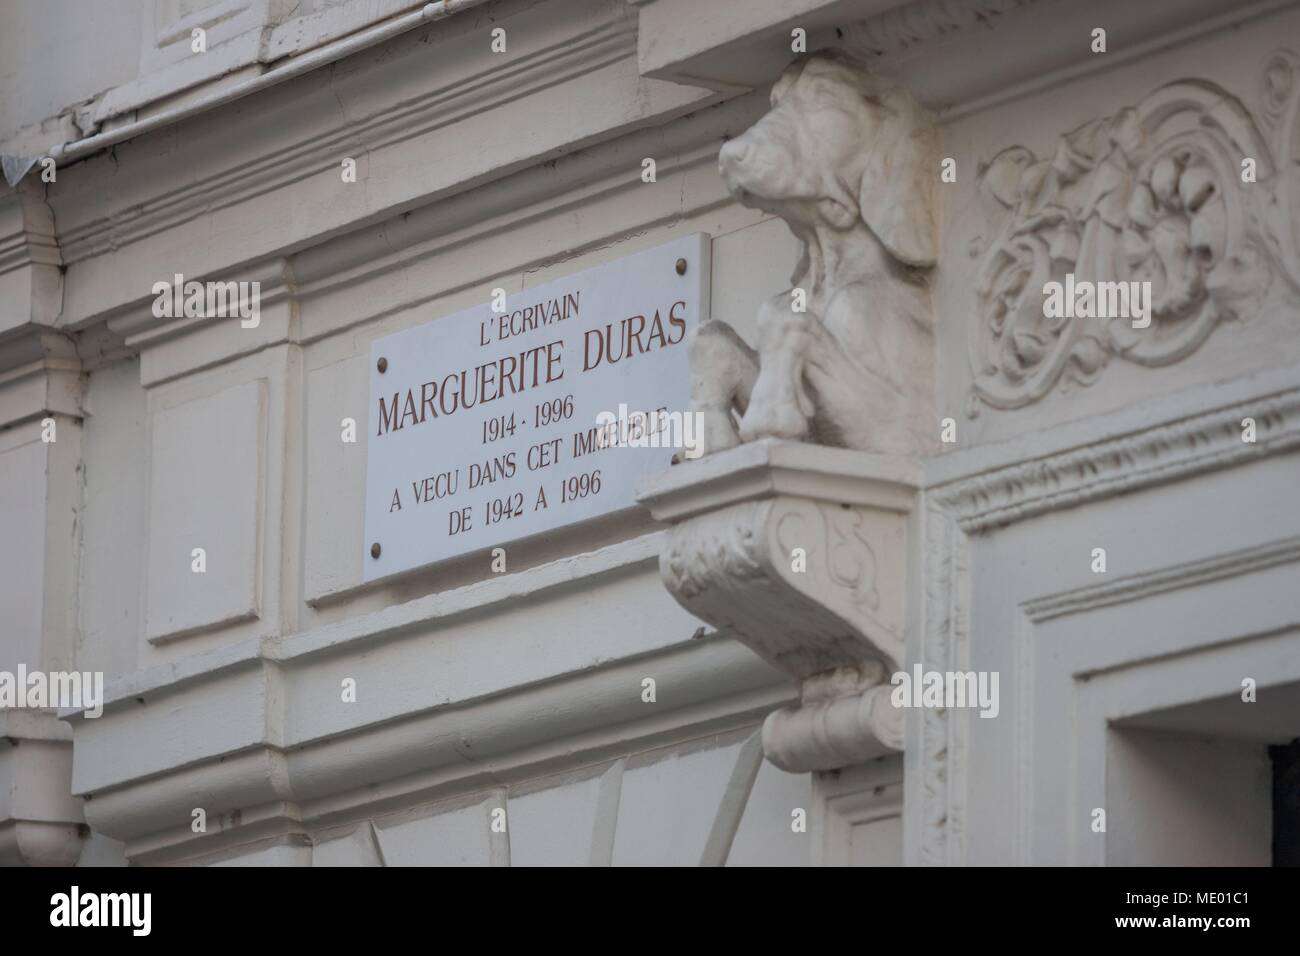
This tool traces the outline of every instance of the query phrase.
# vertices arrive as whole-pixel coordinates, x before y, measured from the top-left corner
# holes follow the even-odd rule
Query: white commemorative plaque
[[[370,581],[474,551],[486,550],[635,506],[635,489],[645,477],[664,471],[694,433],[689,428],[688,336],[706,317],[709,283],[709,237],[698,233],[375,340],[371,348],[365,522],[364,580]]]

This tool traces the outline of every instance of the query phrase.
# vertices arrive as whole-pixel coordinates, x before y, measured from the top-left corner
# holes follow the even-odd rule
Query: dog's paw
[[[786,402],[762,403],[752,402],[740,425],[740,436],[745,442],[768,438],[796,441],[808,438],[810,428],[809,420],[800,409],[796,400]]]
[[[815,332],[814,326],[820,323],[819,317],[805,308],[795,311],[792,298],[793,290],[760,303],[757,318],[757,326],[761,341],[770,346],[778,346],[787,350],[802,350],[804,341]]]
[[[694,410],[695,420],[695,428],[694,443],[687,446],[683,458],[692,459],[726,450],[740,444],[740,438],[729,411],[716,408],[698,408]]]

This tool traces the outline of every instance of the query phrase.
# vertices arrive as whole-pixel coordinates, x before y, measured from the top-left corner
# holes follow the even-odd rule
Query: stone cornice
[[[639,654],[609,654],[608,648],[551,655],[533,680],[479,668],[482,680],[469,687],[437,663],[440,654],[414,638],[525,604],[536,609],[572,589],[617,586],[627,575],[650,574],[663,534],[657,532],[603,549],[282,637],[245,641],[126,675],[106,685],[103,716],[90,720],[74,709],[60,712],[76,738],[72,791],[86,797],[87,819],[96,830],[127,842],[127,855],[138,861],[162,861],[215,852],[230,843],[358,819],[389,805],[450,797],[483,786],[584,766],[635,746],[683,740],[758,723],[764,713],[795,696],[780,674],[722,634],[699,629],[683,614],[667,627],[679,636]],[[403,694],[391,687],[357,712],[321,706],[321,689],[337,701],[336,667],[351,675],[367,655],[416,654],[448,687]],[[218,732],[199,734],[200,750],[159,747],[124,762],[119,755],[124,741],[156,740],[205,726],[214,705],[225,714]],[[672,690],[672,698],[649,708],[641,698],[640,681],[647,673]],[[191,810],[201,804],[208,814],[209,833],[191,832]],[[589,702],[576,712],[572,700]]]
[[[128,674],[105,683],[104,706],[107,713],[143,698],[151,699],[220,679],[223,675],[265,662],[292,667],[318,657],[370,650],[402,638],[423,627],[448,626],[467,615],[490,613],[494,607],[514,602],[539,599],[582,580],[588,586],[599,578],[624,574],[656,560],[663,533],[655,532],[587,553],[412,600],[330,624],[283,636],[243,641]],[[60,710],[62,719],[80,720],[77,709]]]
[[[0,188],[0,340],[16,332],[22,333],[34,326],[53,326],[58,320],[62,304],[62,275],[63,261],[51,209],[44,200],[44,187],[34,184],[26,184],[16,189]]]
[[[165,708],[141,709],[119,728],[113,714],[78,724],[73,791],[86,797],[86,820],[98,831],[127,842],[126,855],[140,863],[204,854],[269,833],[292,832],[364,818],[388,806],[450,798],[459,793],[581,767],[621,753],[753,725],[771,708],[789,700],[792,693],[774,672],[745,649],[715,633],[700,640],[683,641],[643,658],[608,662],[596,668],[469,701],[426,708],[342,732],[321,733],[299,743],[287,743],[277,729],[289,719],[281,711],[310,709],[311,703],[294,699],[281,668],[263,664],[229,674],[224,689],[246,702],[262,701],[261,732],[245,746],[193,755],[182,765],[111,781],[81,772],[81,763],[122,745],[122,739],[164,733],[175,715]],[[674,691],[672,700],[648,709],[636,691],[647,668]],[[195,835],[189,825],[196,805],[208,813],[209,833]],[[569,704],[579,699],[590,702],[576,713]]]
[[[1094,436],[1068,448],[957,478],[932,482],[928,491],[935,503],[951,514],[966,532],[975,533],[1065,508],[1290,451],[1300,448],[1300,369],[1289,369],[1226,386],[1205,389],[1182,398],[1185,407],[1202,408],[1192,414],[1155,418],[1163,423],[1106,436]],[[1206,408],[1205,403],[1257,388],[1255,395]],[[1255,421],[1255,442],[1243,441],[1243,419]],[[1147,405],[1157,410],[1177,408],[1177,399],[1169,397]],[[1098,426],[1085,423],[1074,428],[1077,435]]]
[[[1021,606],[1029,621],[1038,623],[1063,616],[1136,600],[1176,589],[1191,587],[1233,576],[1251,573],[1282,565],[1300,562],[1300,537],[1292,537],[1193,561],[1182,563],[1028,601]]]
[[[742,501],[792,495],[848,507],[862,505],[904,514],[911,510],[915,489],[920,482],[921,470],[914,462],[891,456],[768,439],[744,444],[725,455],[706,456],[687,468],[672,469],[643,490],[639,500],[662,520],[675,521]]]
[[[52,412],[80,419],[84,414],[81,404],[82,392],[80,379],[81,367],[78,362],[54,360],[47,362],[38,362],[0,372],[0,429],[25,422],[43,418]]]
[[[1180,3],[1134,3],[1130,0],[1090,0],[1086,3],[1045,0],[918,0],[888,4],[867,0],[795,0],[783,3],[747,2],[739,15],[698,24],[690,16],[692,0],[633,0],[630,7],[641,14],[640,61],[643,74],[720,90],[753,89],[770,83],[790,55],[791,28],[805,28],[809,51],[822,46],[845,46],[870,61],[874,70],[901,81],[923,105],[952,117],[1073,76],[1112,68],[1116,62],[1165,47],[1173,30],[1183,40],[1269,12],[1293,0],[1184,0]],[[1074,38],[1102,25],[1123,36],[1123,45],[1099,59]],[[989,32],[998,31],[998,41],[988,42]]]
[[[457,76],[412,98],[357,117],[341,111],[336,121],[301,141],[262,154],[142,203],[119,209],[68,230],[63,237],[64,257],[69,264],[112,250],[166,230],[201,213],[209,213],[271,193],[303,178],[338,169],[340,157],[372,154],[398,142],[447,127],[463,119],[635,54],[635,37],[627,20],[616,17],[548,46],[488,66],[468,76]]]
[[[52,413],[81,419],[83,413],[81,402],[83,397],[82,366],[72,339],[58,332],[39,326],[28,326],[23,334],[8,336],[0,346],[0,429],[40,418]]]
[[[888,56],[954,36],[993,27],[999,18],[1020,8],[1030,6],[1043,0],[923,0],[902,5],[848,27],[846,33],[850,43],[872,57]]]
[[[51,199],[60,227],[68,269],[63,323],[78,330],[138,305],[159,274],[183,273],[188,279],[223,278],[268,257],[288,256],[343,237],[354,239],[358,252],[371,257],[407,246],[407,220],[444,201],[465,198],[480,206],[503,192],[479,188],[554,161],[559,156],[662,127],[719,99],[708,91],[644,79],[636,72],[634,19],[616,0],[580,0],[565,18],[548,17],[545,4],[510,6],[511,48],[506,56],[489,52],[486,23],[453,20],[432,39],[419,32],[241,101],[239,107],[206,113],[204,120],[136,139],[61,171]],[[591,109],[546,112],[532,106],[554,95],[591,103]],[[551,191],[552,176],[533,174],[524,203]],[[356,183],[342,182],[342,159],[356,159]],[[656,142],[653,154],[669,159]]]
[[[431,257],[519,232],[524,227],[578,205],[588,206],[628,195],[645,186],[625,173],[649,153],[664,154],[657,170],[660,182],[700,174],[714,182],[713,189],[682,189],[674,205],[664,210],[658,222],[676,221],[733,202],[716,178],[717,145],[726,124],[746,115],[747,102],[733,102],[662,129],[636,132],[559,159],[545,179],[522,174],[500,181],[493,197],[462,194],[438,201],[384,226],[377,234],[341,236],[294,256],[295,299],[306,304],[427,263]],[[334,317],[325,315],[302,330],[304,343],[333,335],[344,329],[498,278],[541,269],[561,259],[572,259],[654,225],[638,212],[625,212],[622,217],[603,219],[589,239],[577,245],[538,247],[535,259],[500,261],[475,259],[471,268],[427,281],[428,292],[420,295],[410,281],[401,284],[413,293],[369,311]]]
[[[37,197],[25,191],[11,192],[0,198],[3,208],[0,218],[0,276],[28,265],[60,266],[63,262],[55,233],[53,218],[48,207]]]
[[[156,319],[151,312],[151,300],[139,300],[110,314],[104,326],[130,351],[142,353],[141,381],[148,386],[284,340],[307,344],[488,282],[516,282],[516,276],[602,248],[648,226],[643,205],[624,201],[646,187],[625,173],[649,153],[664,155],[657,169],[662,189],[673,190],[676,200],[664,213],[663,222],[675,222],[733,202],[716,177],[717,142],[728,125],[748,121],[758,101],[747,96],[660,129],[638,130],[559,159],[544,178],[524,172],[504,178],[487,194],[472,192],[446,197],[374,228],[337,236],[288,258],[272,257],[220,276],[221,281],[260,280],[263,327],[233,336],[217,334],[214,319]],[[562,249],[538,243],[533,258],[519,260],[516,241],[508,259],[481,254],[452,267],[442,267],[441,256],[456,257],[463,248],[507,241],[579,204],[608,208],[610,215],[591,220],[596,232]],[[281,322],[272,307],[288,300],[301,321]],[[211,276],[187,275],[187,279],[203,280]]]

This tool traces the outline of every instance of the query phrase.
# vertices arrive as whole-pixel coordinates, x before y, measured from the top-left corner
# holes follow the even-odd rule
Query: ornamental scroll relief
[[[640,499],[657,519],[670,525],[660,557],[660,574],[669,592],[690,613],[745,645],[799,686],[799,703],[770,712],[763,725],[763,751],[776,766],[791,772],[836,769],[879,757],[903,748],[903,710],[892,705],[890,675],[901,669],[905,655],[909,517],[916,503],[920,471],[910,462],[803,443],[764,439],[683,464],[643,487]]]
[[[1297,93],[1295,56],[1282,52],[1268,59],[1263,78],[1264,128],[1235,97],[1210,82],[1182,81],[1163,86],[1136,105],[1062,135],[1052,156],[1041,159],[1020,145],[1000,151],[979,173],[980,199],[993,232],[972,243],[971,254],[980,259],[976,280],[978,310],[969,331],[969,351],[974,380],[965,411],[973,418],[983,405],[1012,409],[1035,402],[1055,389],[1094,383],[1112,359],[1153,367],[1175,363],[1197,351],[1221,321],[1251,317],[1279,277],[1291,290],[1300,291],[1300,274],[1295,253],[1293,190]],[[1151,282],[1150,327],[1136,329],[1128,317],[1047,317],[1044,307],[1044,284],[1064,281],[1068,273],[1093,282]]]
[[[862,510],[784,496],[734,505],[674,526],[660,564],[666,585],[684,606],[705,620],[729,630],[775,666],[799,679],[845,667],[859,667],[869,662],[891,672],[899,667],[903,654],[901,607],[888,600],[882,608],[877,559],[870,535],[883,536],[893,553],[903,542],[901,518],[870,516]],[[790,556],[797,547],[809,548],[806,571],[792,570]]]
[[[737,503],[674,525],[659,565],[667,588],[687,610],[729,633],[800,684],[800,705],[775,710],[765,720],[762,739],[765,754],[775,765],[791,772],[830,769],[861,762],[903,748],[903,714],[891,704],[888,675],[899,669],[904,653],[901,565],[906,541],[902,515],[783,496]],[[808,548],[806,570],[791,566],[790,557],[796,548]],[[875,549],[884,548],[889,564],[882,566]]]

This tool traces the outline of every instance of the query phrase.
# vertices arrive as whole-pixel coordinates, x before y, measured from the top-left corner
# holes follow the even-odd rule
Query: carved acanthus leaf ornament
[[[966,411],[973,417],[982,405],[1011,409],[1032,403],[1058,387],[1094,382],[1112,358],[1153,367],[1174,363],[1197,351],[1221,321],[1249,317],[1278,275],[1300,290],[1285,212],[1276,206],[1279,164],[1264,134],[1243,105],[1222,89],[1208,82],[1184,81],[1161,87],[1141,102],[1061,136],[1052,156],[1040,158],[1020,145],[1003,150],[981,169],[979,187],[992,237],[975,241],[971,253],[981,259],[976,282],[978,310],[970,325],[969,346],[974,381]],[[1068,275],[1093,282],[1150,282],[1150,326],[1136,329],[1130,315],[1049,317],[1043,287]]]

